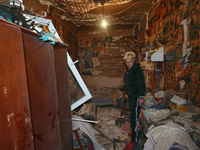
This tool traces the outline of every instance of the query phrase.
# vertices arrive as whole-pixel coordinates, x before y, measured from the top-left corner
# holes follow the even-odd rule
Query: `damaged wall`
[[[51,19],[61,39],[65,44],[69,45],[68,49],[68,53],[69,53],[73,61],[79,60],[78,59],[78,32],[77,27],[70,23],[69,24],[62,20],[58,18],[51,17]],[[77,64],[76,67],[79,67]]]
[[[148,21],[148,29],[146,30],[147,36],[147,44],[142,50],[143,61],[146,56],[147,52],[153,49],[157,46],[157,40],[164,46],[164,62],[153,62],[153,69],[144,69],[146,83],[148,83],[148,88],[160,90],[172,89],[179,92],[180,96],[186,99],[191,100],[194,105],[200,107],[200,52],[199,48],[200,44],[200,12],[199,1],[195,0],[191,1],[177,0],[171,0],[167,1],[165,0],[161,0],[154,8],[150,11]]]
[[[133,27],[129,26],[128,28],[107,27],[106,29],[102,28],[91,29],[83,30],[79,31],[78,36],[78,41],[80,66],[80,70],[81,75],[91,75],[89,76],[82,76],[85,82],[91,86],[92,84],[98,87],[108,86],[106,87],[123,85],[122,76],[125,70],[125,65],[123,59],[124,53],[133,49],[135,45],[134,41],[133,32]]]

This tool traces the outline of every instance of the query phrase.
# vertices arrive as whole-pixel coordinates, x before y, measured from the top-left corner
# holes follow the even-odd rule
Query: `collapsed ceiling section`
[[[71,21],[78,27],[79,27],[83,25],[89,26],[87,25],[96,26],[101,25],[101,23],[102,19],[106,20],[108,24],[108,25],[123,24],[131,24],[135,25],[148,11],[151,7],[154,4],[155,0],[36,0],[34,1],[39,1],[40,5],[47,6],[47,10],[46,11],[50,14],[54,13],[58,16],[63,20],[67,21]]]

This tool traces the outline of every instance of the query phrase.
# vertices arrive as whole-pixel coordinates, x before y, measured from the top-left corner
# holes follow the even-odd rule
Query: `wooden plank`
[[[34,149],[32,129],[30,109],[28,93],[25,67],[24,58],[22,36],[21,29],[7,24],[0,21],[0,67],[1,65],[0,74],[0,103],[1,107],[0,112],[0,149],[3,150],[32,150]]]
[[[57,43],[54,47],[55,68],[56,72],[56,76],[57,90],[58,98],[59,114],[60,124],[61,136],[62,150],[68,150],[66,149],[72,150],[73,148],[72,126],[71,115],[71,106],[69,93],[68,72],[67,55],[66,50],[67,52],[67,48],[61,45],[57,45]]]
[[[35,150],[60,150],[61,148],[60,126],[58,114],[58,102],[57,95],[56,78],[55,73],[54,52],[53,47],[49,42],[44,42],[38,38],[26,33],[23,33],[24,46],[25,60],[27,75],[29,93],[32,117],[34,137]]]

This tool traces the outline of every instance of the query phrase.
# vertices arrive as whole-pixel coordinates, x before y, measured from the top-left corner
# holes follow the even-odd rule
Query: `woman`
[[[135,145],[138,141],[138,136],[136,132],[135,133],[135,128],[137,124],[137,120],[139,115],[139,111],[138,107],[142,104],[144,103],[144,96],[146,89],[144,79],[143,71],[140,67],[140,64],[135,63],[135,57],[136,57],[135,53],[131,52],[126,52],[124,58],[123,58],[127,66],[127,67],[126,71],[124,75],[124,80],[125,84],[124,86],[126,94],[127,99],[128,98],[130,105],[130,114],[132,133],[131,138],[132,140],[130,144],[127,146],[130,147],[131,145]]]

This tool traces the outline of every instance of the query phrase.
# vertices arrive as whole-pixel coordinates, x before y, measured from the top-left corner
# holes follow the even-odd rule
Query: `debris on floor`
[[[131,128],[129,116],[130,115],[129,111],[124,111],[124,113],[121,117],[121,112],[122,110],[113,106],[109,105],[97,105],[89,103],[85,103],[79,111],[79,114],[83,115],[84,120],[86,116],[88,120],[94,120],[94,117],[98,123],[91,125],[101,134],[96,134],[95,137],[98,142],[98,144],[102,146],[105,150],[124,150],[125,147],[130,143],[131,139],[131,137],[127,134],[131,133]],[[139,143],[137,145],[136,144],[134,149],[142,150],[145,141],[141,139],[144,138],[140,135]],[[95,113],[97,115],[94,115],[94,111]],[[85,113],[86,115],[83,114]]]
[[[120,115],[121,114],[121,110],[113,107],[97,107],[97,120],[99,123],[95,125],[99,127],[98,129],[105,133],[106,135],[112,139],[113,139],[114,143],[113,143],[101,136],[98,136],[99,144],[103,146],[106,150],[113,150],[114,148],[117,150],[122,150],[126,145],[124,141],[126,140],[124,139],[128,139],[129,142],[130,140],[130,138],[127,133],[122,130],[115,124],[117,123],[116,121]],[[125,122],[129,119],[127,117],[126,121],[125,118],[123,122]],[[119,123],[118,124],[119,126]]]

